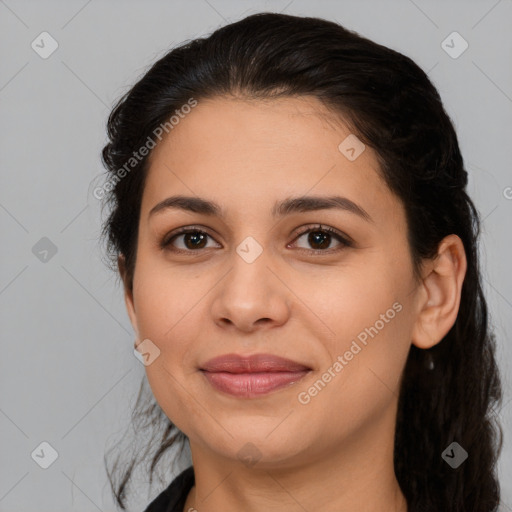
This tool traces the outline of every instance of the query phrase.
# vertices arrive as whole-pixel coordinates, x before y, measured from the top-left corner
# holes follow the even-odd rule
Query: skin
[[[266,511],[407,511],[407,507],[393,470],[393,446],[400,379],[411,344],[425,349],[437,344],[455,323],[466,265],[462,241],[453,234],[441,241],[437,258],[424,262],[421,280],[415,280],[406,235],[406,219],[402,204],[381,179],[375,153],[368,146],[354,162],[347,159],[337,147],[352,131],[339,119],[334,118],[315,98],[300,97],[264,101],[222,97],[200,102],[153,151],[142,200],[133,291],[125,284],[125,302],[138,341],[149,339],[161,353],[145,370],[156,400],[173,423],[189,437],[196,482],[183,509],[203,512]],[[300,381],[259,398],[243,399],[223,394],[212,388],[197,367],[213,357],[233,352],[242,354],[271,353],[311,366],[313,370]],[[270,213],[274,202],[295,196],[334,194],[347,197],[363,208],[372,218],[371,223],[348,211],[330,209],[292,213],[276,221]],[[403,307],[308,404],[299,403],[297,394],[308,390],[349,347],[358,334],[376,323],[397,301]],[[150,210],[165,198],[180,194],[216,201],[226,212],[225,218],[169,208],[149,217]],[[199,250],[186,234],[174,238],[174,247],[189,252],[183,255],[158,247],[162,238],[183,226],[195,226],[210,235]],[[327,233],[326,249],[295,232],[322,223],[350,237],[355,244],[348,248]],[[264,251],[250,264],[235,249],[248,235],[254,238]],[[261,458],[251,465],[238,460],[238,453],[248,441],[256,446]],[[124,280],[124,261],[121,255],[118,265]]]

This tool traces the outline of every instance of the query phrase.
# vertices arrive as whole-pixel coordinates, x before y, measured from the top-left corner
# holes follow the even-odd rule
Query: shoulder
[[[170,484],[167,488],[158,495],[148,506],[143,512],[183,512],[183,510],[187,496],[194,483],[194,477],[193,466],[190,466],[179,474]]]

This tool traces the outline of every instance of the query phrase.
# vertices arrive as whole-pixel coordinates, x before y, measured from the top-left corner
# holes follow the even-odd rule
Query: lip
[[[244,356],[237,354],[226,354],[214,358],[201,365],[200,369],[205,371],[212,372],[247,373],[276,372],[296,372],[300,371],[311,370],[311,368],[307,366],[297,362],[271,354],[256,354],[248,356]]]
[[[310,367],[294,361],[270,354],[257,354],[249,356],[243,356],[236,354],[228,354],[211,359],[203,364],[200,369],[212,387],[219,391],[241,398],[249,398],[258,397],[288,386],[292,385],[301,379],[312,370]]]

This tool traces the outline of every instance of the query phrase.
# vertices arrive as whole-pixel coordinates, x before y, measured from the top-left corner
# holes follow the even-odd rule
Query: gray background
[[[512,0],[450,1],[403,0],[389,1],[229,1],[225,0],[161,1],[0,1],[1,66],[0,73],[1,166],[0,215],[2,239],[0,286],[2,353],[0,360],[0,511],[114,511],[103,465],[103,452],[124,430],[145,368],[133,355],[133,336],[120,290],[112,273],[102,263],[98,238],[100,226],[100,203],[92,196],[93,182],[103,171],[98,155],[105,141],[105,123],[111,105],[153,62],[175,44],[205,34],[226,23],[255,12],[269,10],[334,19],[365,36],[408,55],[430,74],[456,127],[470,179],[470,191],[484,219],[481,251],[485,287],[499,346],[499,358],[505,385],[504,407],[501,416],[506,438],[500,462],[500,473],[509,477],[512,472],[511,417],[511,374],[512,290],[510,221],[512,213],[511,137],[512,133]],[[30,454],[45,440],[58,451],[58,459],[45,471],[35,463]],[[49,58],[43,59],[30,46],[43,30],[49,32],[60,46]],[[467,50],[456,59],[447,55],[440,43],[455,30],[470,44]],[[142,510],[161,489],[154,488],[148,496],[142,475],[140,491],[129,510]],[[45,236],[57,247],[57,254],[36,257],[32,248]],[[512,479],[501,477],[504,510],[512,510]]]

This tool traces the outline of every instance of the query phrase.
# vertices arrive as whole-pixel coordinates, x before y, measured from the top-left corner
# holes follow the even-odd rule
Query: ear
[[[118,258],[118,267],[119,273],[123,282],[124,292],[124,298],[127,311],[131,324],[136,334],[136,338],[135,345],[137,345],[139,341],[139,333],[136,315],[134,302],[133,295],[133,291],[130,287],[127,277],[126,264],[124,255],[120,254]]]
[[[422,280],[422,291],[418,306],[418,312],[412,334],[412,343],[420,349],[427,349],[439,343],[452,327],[456,320],[460,304],[461,290],[467,267],[467,261],[462,240],[456,235],[452,234],[444,238],[439,245],[437,256],[426,265],[426,276]]]

